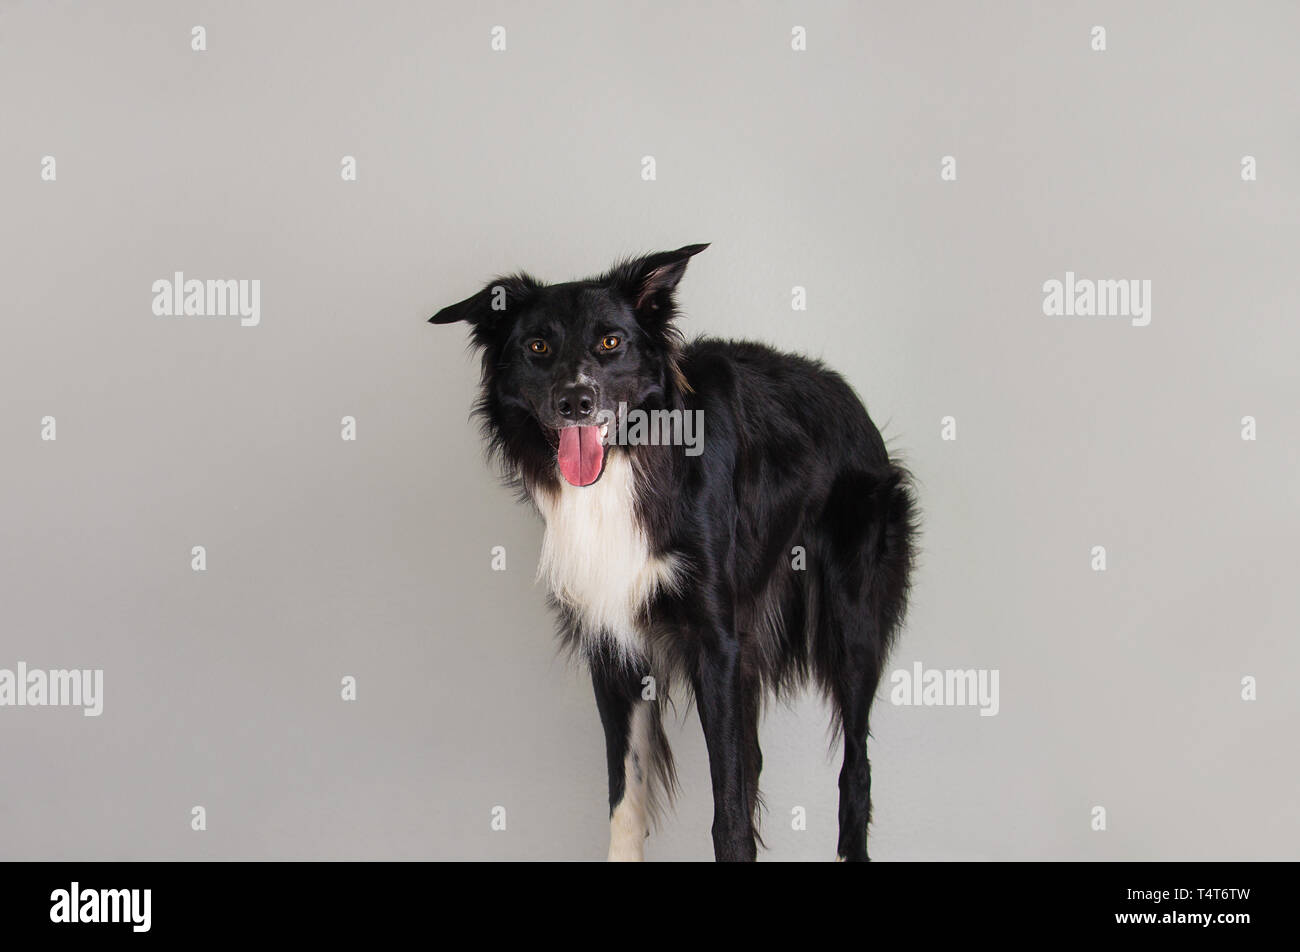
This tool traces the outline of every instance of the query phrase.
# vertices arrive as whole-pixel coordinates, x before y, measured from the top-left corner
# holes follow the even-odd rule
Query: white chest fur
[[[676,558],[652,556],[646,535],[636,516],[633,468],[625,453],[612,452],[600,480],[588,487],[575,487],[561,480],[561,489],[551,494],[538,494],[536,502],[547,524],[538,569],[538,579],[544,579],[555,597],[575,612],[584,641],[607,638],[626,650],[634,649],[641,643],[636,617],[658,590],[675,587],[678,569]]]

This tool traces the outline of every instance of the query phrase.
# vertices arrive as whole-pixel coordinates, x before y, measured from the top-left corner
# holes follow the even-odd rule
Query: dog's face
[[[476,295],[439,312],[431,321],[438,324],[464,320],[471,324],[474,343],[483,349],[484,392],[480,405],[496,440],[508,455],[536,454],[544,444],[563,478],[575,486],[592,485],[603,472],[608,445],[621,411],[661,408],[673,379],[679,337],[671,322],[675,314],[673,293],[690,257],[708,246],[695,245],[626,262],[595,279],[546,286],[523,274],[495,280]],[[511,459],[517,465],[535,461]]]
[[[654,335],[639,324],[628,302],[611,288],[574,283],[543,288],[511,326],[503,342],[500,383],[504,399],[518,400],[547,429],[554,430],[604,419],[622,403],[637,407],[657,389],[663,356]]]

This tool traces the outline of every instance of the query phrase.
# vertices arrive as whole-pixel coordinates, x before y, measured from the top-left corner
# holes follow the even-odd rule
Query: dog
[[[606,742],[611,860],[641,860],[651,820],[676,788],[673,760],[663,727],[664,706],[674,685],[681,685],[697,707],[707,747],[714,802],[712,841],[717,861],[756,860],[761,756],[758,727],[764,699],[785,696],[811,679],[825,693],[844,749],[839,785],[837,860],[866,861],[871,778],[867,747],[870,710],[886,658],[905,615],[918,526],[912,479],[888,450],[863,404],[843,378],[820,363],[752,342],[701,338],[687,344],[677,324],[676,292],[689,260],[709,246],[699,244],[623,260],[596,278],[548,285],[523,272],[503,277],[429,319],[434,324],[465,322],[482,359],[481,391],[474,411],[505,477],[546,521],[538,576],[547,582],[562,641],[589,666]],[[659,436],[698,420],[694,440],[646,439],[645,419],[660,419]]]

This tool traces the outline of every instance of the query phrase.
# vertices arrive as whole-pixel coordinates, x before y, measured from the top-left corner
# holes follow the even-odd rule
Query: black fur
[[[438,312],[432,322],[467,321],[482,355],[482,391],[477,407],[490,446],[525,497],[559,491],[555,442],[567,419],[556,408],[578,378],[592,381],[593,412],[619,408],[702,410],[705,426],[702,455],[688,456],[681,446],[613,446],[607,452],[630,454],[636,475],[636,512],[655,553],[673,553],[691,568],[678,590],[658,593],[641,616],[641,648],[633,657],[581,636],[571,607],[555,602],[563,639],[589,662],[607,740],[611,811],[622,798],[628,722],[646,674],[654,674],[661,694],[652,719],[653,763],[644,765],[655,792],[671,793],[674,776],[660,712],[671,683],[690,689],[706,735],[715,805],[713,840],[718,860],[755,859],[760,751],[757,732],[762,700],[814,680],[827,695],[843,738],[838,856],[866,861],[870,813],[869,714],[883,666],[905,612],[914,544],[915,507],[907,473],[891,457],[861,402],[842,378],[819,363],[755,343],[702,339],[685,346],[677,328],[674,292],[689,259],[706,245],[624,261],[595,279],[545,286],[524,273],[499,279],[469,299]],[[619,341],[612,353],[597,344],[612,335]],[[530,350],[534,339],[547,342],[544,356]],[[797,568],[796,546],[804,550],[804,569]]]

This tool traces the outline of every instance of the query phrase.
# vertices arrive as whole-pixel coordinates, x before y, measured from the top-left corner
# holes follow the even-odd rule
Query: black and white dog
[[[814,679],[828,697],[845,747],[839,782],[839,859],[866,860],[870,814],[869,713],[888,650],[905,613],[913,551],[915,507],[906,472],[892,460],[862,403],[842,378],[816,362],[749,342],[700,339],[686,345],[676,325],[675,290],[690,260],[705,244],[624,261],[598,278],[546,286],[524,273],[504,277],[430,319],[437,324],[465,321],[482,353],[482,392],[475,411],[508,478],[540,512],[546,523],[539,573],[548,583],[564,641],[589,663],[606,738],[611,814],[610,859],[640,860],[650,812],[675,786],[672,760],[661,720],[669,684],[680,684],[693,694],[706,738],[714,798],[713,843],[718,860],[754,860],[761,756],[757,732],[762,701]]]

